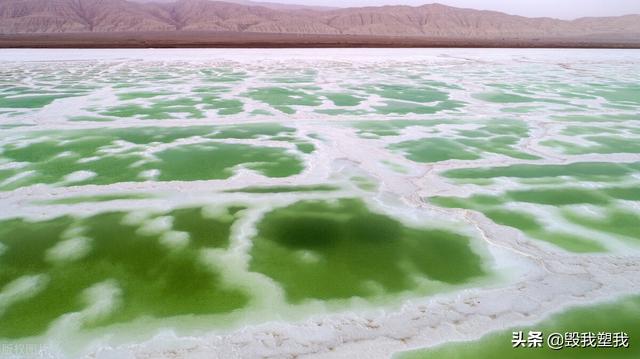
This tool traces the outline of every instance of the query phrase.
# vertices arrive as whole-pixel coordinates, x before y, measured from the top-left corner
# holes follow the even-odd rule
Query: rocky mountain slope
[[[437,4],[430,4],[417,7],[403,6],[390,6],[332,9],[319,9],[300,7],[281,8],[270,6],[258,6],[206,0],[178,0],[174,2],[137,2],[122,0],[0,0],[0,34],[30,33],[172,31],[181,30],[204,31],[309,34],[388,35],[406,36],[467,38],[525,38],[612,35],[627,36],[640,33],[640,15],[600,18],[585,18],[569,21],[547,18],[529,18],[510,15],[498,12],[456,8]]]

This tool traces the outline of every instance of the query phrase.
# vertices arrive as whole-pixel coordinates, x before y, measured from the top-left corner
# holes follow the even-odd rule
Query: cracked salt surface
[[[228,247],[202,250],[200,258],[219,273],[222,281],[240,286],[256,297],[250,307],[198,321],[157,318],[85,331],[78,323],[115,312],[126,298],[118,281],[99,281],[82,292],[88,305],[57,320],[47,331],[26,340],[46,343],[57,357],[118,358],[245,358],[250,357],[387,358],[398,352],[462,340],[476,339],[489,332],[534,323],[569,307],[610,301],[627,294],[640,294],[640,246],[629,222],[640,217],[638,200],[630,189],[640,185],[640,153],[632,146],[615,146],[615,142],[640,140],[639,52],[635,50],[439,50],[340,50],[233,50],[119,50],[115,51],[7,50],[0,57],[0,68],[10,86],[1,94],[1,103],[47,92],[57,94],[57,99],[42,98],[39,106],[2,108],[0,147],[0,219],[22,218],[38,222],[66,215],[84,218],[108,212],[127,211],[122,223],[136,227],[139,236],[155,236],[166,251],[180,251],[197,241],[190,233],[176,229],[170,210],[201,205],[210,218],[226,218],[229,205],[245,206],[233,224]],[[468,236],[470,247],[492,274],[490,278],[430,292],[410,292],[380,300],[360,298],[338,301],[313,300],[295,306],[288,302],[282,284],[250,269],[251,253],[260,223],[270,212],[306,200],[335,202],[345,198],[362,198],[373,212],[387,215],[413,228],[443,228]],[[277,177],[255,168],[251,158],[225,168],[228,178],[162,178],[169,170],[156,155],[164,150],[216,143],[283,150],[283,156],[268,159],[276,164],[289,156],[303,162],[303,168]],[[539,219],[543,230],[570,230],[598,241],[606,250],[601,253],[574,253],[530,235],[525,223],[506,221],[499,225],[485,210],[523,211]],[[508,191],[562,189],[571,185],[603,191],[601,204],[576,203],[569,206],[516,202],[506,197]],[[9,310],[13,304],[43,290],[46,272],[0,286],[0,310]],[[93,243],[81,230],[48,250],[53,262],[79,261]],[[238,125],[275,123],[290,129],[276,133],[258,129],[256,137],[208,137],[217,130],[191,131],[196,126]],[[150,127],[150,134],[126,140],[108,139],[94,148],[81,141],[105,135],[105,128],[130,131]],[[433,196],[465,200],[476,194],[499,198],[487,207],[441,206],[432,202]],[[331,183],[337,190],[270,193],[239,192],[242,188],[278,186],[312,186]],[[126,179],[98,182],[106,173],[77,167],[106,160],[117,161]],[[57,154],[62,167],[50,168],[38,151],[20,152],[29,145]],[[353,106],[339,106],[326,95],[337,92],[363,99]],[[107,196],[120,195],[116,199],[55,204],[55,200]],[[300,82],[282,81],[283,67],[290,74],[313,68]],[[321,256],[304,249],[298,253],[303,265],[315,265]],[[285,89],[290,95],[251,95],[254,90],[268,87]],[[426,152],[409,141],[447,139]],[[567,210],[589,217],[596,227],[563,216]],[[568,127],[585,123],[594,128],[567,136]],[[161,131],[188,131],[173,138],[152,137]],[[459,174],[466,169],[492,170],[496,175]],[[314,145],[310,154],[296,150],[297,141]],[[495,138],[502,151],[481,146],[489,138]],[[0,262],[11,253],[0,240]],[[401,86],[404,92],[384,92],[387,85]],[[605,149],[593,147],[593,136],[598,135]],[[367,122],[392,126],[382,132]],[[613,133],[604,130],[624,125],[626,130]],[[459,158],[460,150],[473,154],[473,158]],[[547,143],[555,138],[567,143],[561,146]],[[509,112],[524,104],[536,108]],[[36,125],[28,128],[8,126],[27,123]],[[137,90],[159,95],[132,95]],[[408,127],[394,121],[416,121]],[[401,152],[393,146],[408,142]],[[423,123],[419,120],[437,120],[445,123]],[[205,158],[194,169],[208,165]]]

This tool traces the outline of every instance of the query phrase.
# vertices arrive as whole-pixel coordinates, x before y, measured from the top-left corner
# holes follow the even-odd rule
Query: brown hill
[[[226,0],[225,2],[233,3],[238,4],[249,6],[260,6],[274,9],[279,10],[318,10],[325,11],[329,10],[338,9],[338,7],[333,7],[312,5],[294,4],[263,1],[239,0]],[[141,3],[172,3],[177,0],[129,0],[131,1]]]
[[[430,4],[417,7],[398,6],[367,7],[320,10],[301,7],[279,8],[203,0],[179,0],[170,3],[160,2],[134,2],[122,0],[0,0],[0,34],[34,33],[109,32],[190,31],[241,32],[322,35],[326,34],[460,38],[530,38],[590,36],[627,37],[640,34],[640,15],[599,18],[585,18],[569,21],[547,18],[530,18],[510,15],[498,12],[456,8],[437,4]]]

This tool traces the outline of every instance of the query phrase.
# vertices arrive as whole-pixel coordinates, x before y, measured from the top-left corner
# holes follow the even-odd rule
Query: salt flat
[[[3,50],[0,61],[0,345],[38,344],[53,357],[339,357],[388,358],[396,353],[500,333],[509,328],[532,325],[579,305],[609,314],[611,303],[640,292],[640,50],[450,49],[150,50]],[[624,327],[621,313],[604,316]]]

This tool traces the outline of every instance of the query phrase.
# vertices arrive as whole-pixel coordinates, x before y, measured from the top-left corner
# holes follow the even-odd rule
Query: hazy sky
[[[387,5],[396,4],[419,5],[436,2],[452,6],[501,11],[514,14],[533,17],[538,16],[545,16],[569,19],[586,16],[608,16],[628,14],[640,14],[640,0],[262,0],[274,2],[345,7],[350,6]]]

